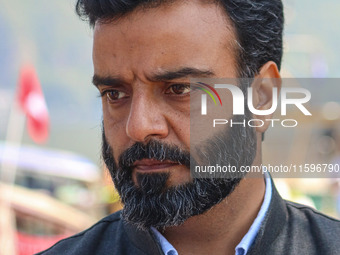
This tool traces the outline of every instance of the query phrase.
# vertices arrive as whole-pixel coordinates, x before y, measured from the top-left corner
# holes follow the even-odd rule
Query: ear
[[[281,86],[282,80],[281,82],[281,77],[276,64],[272,60],[263,65],[258,75],[256,75],[254,81],[252,85],[253,91],[253,103],[254,107],[258,110],[268,110],[272,107],[273,99],[273,88],[277,88],[277,94],[276,96],[278,100],[280,92]],[[272,114],[268,115],[254,115],[254,118],[258,119],[263,121],[264,125],[262,126],[259,124],[257,125],[262,127],[257,127],[256,126],[256,131],[260,133],[264,133],[268,128],[270,124],[271,126],[271,121],[266,121],[266,119],[272,119]]]

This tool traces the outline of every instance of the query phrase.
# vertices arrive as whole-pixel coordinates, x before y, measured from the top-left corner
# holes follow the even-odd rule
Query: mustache
[[[182,149],[176,145],[173,145],[158,141],[159,140],[151,140],[146,144],[138,142],[133,145],[129,148],[124,151],[119,157],[118,161],[118,165],[120,169],[131,169],[136,161],[144,159],[153,159],[159,161],[171,161],[185,166],[190,168],[190,152]],[[112,157],[112,151],[111,147],[107,144],[107,140],[103,138],[103,142],[107,145],[102,147],[107,150],[103,151],[104,154]]]
[[[144,159],[152,159],[162,161],[168,160],[185,166],[190,167],[190,153],[182,149],[175,145],[170,145],[160,141],[156,140],[151,140],[146,144],[138,142],[126,150],[120,155],[119,160],[119,166],[123,168],[125,167],[130,168],[136,161]]]

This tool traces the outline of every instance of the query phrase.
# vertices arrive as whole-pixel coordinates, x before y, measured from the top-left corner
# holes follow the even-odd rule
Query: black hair
[[[236,30],[236,35],[239,48],[238,57],[238,66],[240,78],[253,78],[259,71],[264,64],[269,61],[274,61],[280,70],[281,65],[283,46],[282,38],[284,22],[283,5],[281,0],[211,0],[223,7]],[[145,8],[154,8],[160,5],[175,2],[175,0],[78,0],[76,6],[76,12],[82,19],[87,20],[93,28],[97,20],[98,21],[112,20],[123,16],[133,11],[138,7]]]

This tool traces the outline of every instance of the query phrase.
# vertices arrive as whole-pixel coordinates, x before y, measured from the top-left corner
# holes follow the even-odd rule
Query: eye
[[[107,99],[112,102],[114,102],[127,97],[127,94],[124,92],[117,90],[107,90],[102,93],[102,96],[106,95]]]
[[[190,85],[186,84],[176,84],[172,85],[167,89],[166,94],[171,94],[182,95],[186,94],[190,92]]]

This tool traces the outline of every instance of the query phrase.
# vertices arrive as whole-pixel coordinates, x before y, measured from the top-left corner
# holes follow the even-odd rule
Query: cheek
[[[169,107],[167,113],[167,118],[170,129],[171,130],[170,135],[172,132],[174,136],[177,141],[174,141],[175,144],[181,146],[183,149],[190,150],[190,105],[180,106],[181,105],[177,105],[174,107]]]
[[[179,119],[177,123],[178,123],[176,127],[175,129],[174,127],[174,133],[175,131],[176,135],[183,144],[184,148],[182,149],[190,150],[190,114],[189,116],[185,115],[183,116],[182,114]]]
[[[232,118],[234,117],[233,112],[233,99],[232,95],[230,91],[226,89],[217,89],[217,93],[221,96],[222,105],[218,104],[220,103],[215,104],[211,98],[207,97],[207,114],[202,116],[201,111],[201,102],[197,101],[192,108],[190,126],[190,133],[191,140],[190,140],[192,151],[195,151],[195,147],[199,149],[202,144],[213,137],[219,136],[219,134],[227,129],[228,131]],[[236,124],[234,126],[238,127]]]
[[[130,142],[126,135],[126,118],[127,114],[124,114],[124,112],[114,111],[104,101],[103,106],[103,122],[105,135],[107,140],[113,151],[116,161],[119,156],[126,148],[126,145]]]

